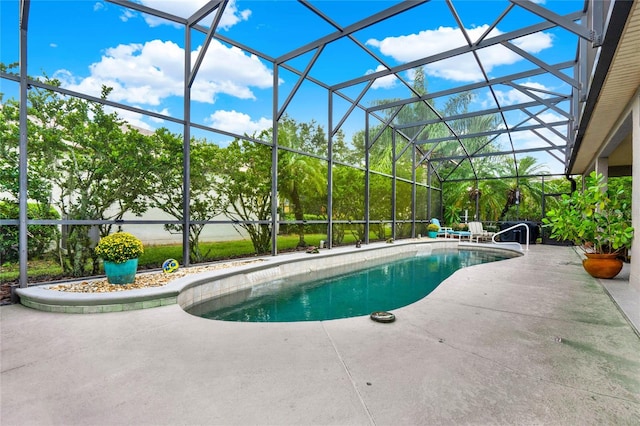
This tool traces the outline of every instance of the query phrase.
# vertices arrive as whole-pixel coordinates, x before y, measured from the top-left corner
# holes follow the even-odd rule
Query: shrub
[[[118,232],[102,238],[101,239],[95,249],[95,253],[104,260],[118,263],[122,263],[128,260],[138,258],[144,251],[142,242],[136,237],[129,233],[123,232]]]
[[[58,227],[51,225],[28,225],[28,254],[29,258],[42,256],[52,245],[58,233]],[[0,258],[3,262],[10,261],[17,261],[19,257],[19,230],[18,226],[0,226]],[[49,206],[44,207],[40,204],[34,203],[29,203],[27,207],[27,215],[28,219],[58,219],[61,217],[56,210]],[[0,200],[0,219],[17,219],[19,215],[19,204]]]
[[[308,224],[304,224],[304,234],[321,234],[327,232],[327,223],[310,223]],[[298,231],[298,224],[281,224],[279,227],[279,234],[296,234]],[[304,220],[307,221],[328,221],[327,217],[322,215],[304,214]],[[286,221],[294,221],[296,220],[293,214],[281,215],[280,219]]]
[[[464,223],[453,223],[451,226],[451,228],[455,231],[468,231],[468,224]]]

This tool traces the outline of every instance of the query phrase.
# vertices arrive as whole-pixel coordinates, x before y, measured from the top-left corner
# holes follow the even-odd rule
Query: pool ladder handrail
[[[494,239],[499,235],[512,230],[518,227],[524,226],[526,229],[526,251],[529,251],[530,231],[528,225],[525,223],[519,223],[496,233],[492,237],[492,242],[495,244],[513,244],[514,242],[499,242]],[[522,251],[522,246],[519,242],[515,242],[520,247],[520,251]]]

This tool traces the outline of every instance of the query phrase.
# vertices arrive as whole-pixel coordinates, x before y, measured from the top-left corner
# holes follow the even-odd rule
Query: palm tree
[[[530,178],[517,178],[506,190],[505,204],[498,219],[503,220],[511,208],[515,205],[519,210],[521,205],[525,204],[523,211],[533,212],[541,205],[543,193],[542,192],[541,184]],[[545,165],[541,164],[537,164],[537,159],[528,155],[515,162],[509,162],[504,165],[503,176],[519,176],[538,175],[548,173]]]
[[[327,194],[327,163],[298,152],[286,150],[280,150],[278,164],[279,191],[281,196],[289,200],[296,220],[299,238],[298,247],[306,247],[304,224],[305,204],[309,203],[311,199],[320,200],[326,200]],[[326,139],[323,129],[313,123],[300,125],[290,118],[284,117],[279,124],[278,131],[278,141],[279,145],[298,151],[322,151],[322,146],[326,146]]]

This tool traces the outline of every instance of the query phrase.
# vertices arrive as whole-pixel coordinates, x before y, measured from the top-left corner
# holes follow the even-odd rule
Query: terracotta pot
[[[583,267],[592,277],[610,279],[616,276],[621,270],[623,266],[622,260],[618,259],[616,254],[598,254],[586,253],[587,259],[583,259]]]

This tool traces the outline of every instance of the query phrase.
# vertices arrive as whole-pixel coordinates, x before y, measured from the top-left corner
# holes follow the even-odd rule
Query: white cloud
[[[247,9],[242,10],[238,10],[236,4],[235,0],[231,0],[228,4],[222,17],[219,26],[223,29],[227,29],[236,24],[242,21],[248,20],[251,14],[251,10]]]
[[[51,43],[48,45],[52,48],[56,48],[59,46],[55,43]]]
[[[156,124],[161,125],[166,121],[163,119],[154,117],[128,110],[109,106],[105,106],[105,111],[109,113],[116,112],[119,118],[125,121],[125,123],[138,130],[145,133],[142,131],[155,132],[157,127],[149,123],[149,121]],[[157,110],[146,108],[149,111],[158,113],[163,115],[170,116],[169,110],[165,108],[161,110]],[[141,108],[138,104],[133,106]]]
[[[544,147],[542,148],[551,147],[549,143],[531,131],[517,131],[510,134],[516,149],[527,149]],[[546,129],[537,129],[537,132],[541,134],[555,145],[563,146],[567,143],[556,134]],[[551,117],[540,117],[545,120],[551,119],[551,122],[560,121],[564,120],[559,116],[554,116],[552,113]],[[537,124],[537,122],[530,121],[532,122],[525,124],[525,126],[529,124]],[[558,130],[563,131],[561,127],[557,127]]]
[[[160,124],[165,122],[165,120],[160,118],[158,118],[151,116],[150,115],[149,120],[154,122],[156,123],[160,123]],[[169,110],[166,108],[163,109],[159,111],[152,111],[163,115],[170,116]]]
[[[565,121],[568,119],[567,118],[555,112],[549,111],[544,112],[538,115],[541,120],[547,123],[551,123],[559,121]]]
[[[109,106],[105,107],[105,111],[110,112],[116,111],[119,118],[123,119],[125,122],[134,128],[141,129],[153,132],[156,130],[144,120],[146,116],[138,113],[126,110],[120,109],[116,109]]]
[[[238,112],[234,110],[230,111],[219,110],[210,115],[207,121],[215,128],[241,135],[252,135],[266,129],[270,128],[273,124],[272,120],[264,117],[262,117],[256,121],[252,121],[251,117],[247,114]]]
[[[133,11],[129,9],[125,9],[121,15],[120,14],[120,19],[122,22],[126,22],[130,19],[134,18],[136,15]]]
[[[551,34],[540,32],[514,39],[513,44],[529,53],[538,53],[543,50],[552,47],[553,43],[553,38]]]
[[[440,27],[434,30],[426,30],[418,33],[394,37],[388,37],[382,40],[370,39],[365,44],[378,48],[382,54],[393,58],[400,63],[404,63],[430,56],[467,45],[462,32],[456,28],[450,27]],[[477,81],[484,78],[472,54],[465,54],[426,65],[425,72],[429,75],[456,81]],[[513,64],[523,58],[502,45],[494,45],[477,51],[488,74],[497,66]],[[537,53],[552,46],[552,39],[550,35],[541,32],[522,37],[513,41],[515,45],[530,53]],[[471,40],[475,42],[488,28],[488,24],[466,30]],[[487,37],[493,37],[503,33],[497,29],[493,29]]]
[[[395,87],[398,80],[395,75],[391,74],[386,76],[377,78],[372,85],[372,89],[389,89]],[[367,75],[375,72],[388,70],[385,66],[379,64],[375,70],[367,70],[366,73]]]
[[[365,44],[378,48],[382,53],[395,59],[401,62],[408,62],[423,57],[432,55],[444,51],[443,47],[452,48],[463,46],[465,43],[463,36],[457,29],[449,27],[440,27],[436,30],[428,30],[422,31],[417,34],[412,34],[394,37],[388,37],[382,40],[370,39]]]
[[[468,53],[455,57],[446,59],[433,63],[424,66],[425,72],[428,75],[458,82],[473,82],[483,80],[483,75],[475,59],[472,54]],[[485,69],[487,72],[491,69]]]
[[[106,50],[100,61],[90,65],[90,76],[81,79],[64,70],[59,70],[55,75],[66,88],[93,95],[99,95],[102,85],[112,87],[111,100],[136,104],[159,105],[166,97],[183,95],[183,72],[184,50],[173,42],[156,40],[141,44],[120,45]],[[224,94],[243,99],[254,99],[251,87],[268,88],[272,85],[272,73],[255,55],[248,55],[234,47],[230,48],[213,39],[192,87],[192,100],[206,103],[214,103],[217,95]],[[192,63],[195,62],[199,49],[192,53]]]
[[[495,93],[501,106],[514,105],[514,104],[525,103],[535,100],[523,92],[514,88],[507,91],[496,90]],[[522,84],[522,85],[533,89],[548,90],[545,86],[539,83],[533,82],[527,82]],[[535,91],[537,90],[532,90],[535,95],[542,98],[550,96],[545,93]]]
[[[103,10],[105,7],[103,3],[101,2],[96,2],[93,7],[93,10],[96,11]]]
[[[139,0],[141,4],[163,11],[167,13],[185,18],[194,13],[210,1],[208,0],[183,0],[179,1],[173,0]],[[248,20],[251,13],[250,9],[238,10],[235,0],[230,0],[226,7],[223,15],[219,24],[219,28],[223,29],[227,29],[240,22]],[[149,26],[153,27],[161,25],[175,25],[175,23],[147,14],[143,14],[145,21]],[[198,23],[207,26],[211,24],[214,14],[211,14]]]
[[[213,103],[218,93],[223,93],[243,99],[254,99],[255,97],[249,87],[270,88],[273,83],[272,72],[254,55],[245,55],[243,51],[235,47],[227,47],[216,40],[212,40],[193,86],[192,99],[197,101]],[[200,48],[192,54],[192,63],[194,63]]]

